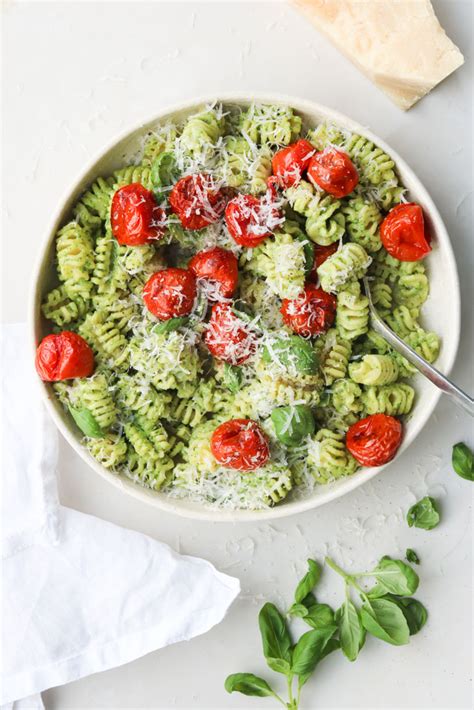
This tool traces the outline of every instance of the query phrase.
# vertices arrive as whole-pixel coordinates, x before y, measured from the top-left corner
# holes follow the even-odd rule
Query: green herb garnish
[[[440,523],[440,514],[435,500],[432,497],[426,496],[411,507],[407,514],[407,521],[409,526],[429,530],[434,528]]]
[[[453,447],[452,454],[452,465],[455,472],[465,480],[474,481],[474,459],[473,452],[464,443],[460,442]]]

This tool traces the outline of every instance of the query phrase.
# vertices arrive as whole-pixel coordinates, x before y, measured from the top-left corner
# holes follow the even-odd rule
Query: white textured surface
[[[462,284],[464,331],[454,377],[463,387],[474,389],[472,381],[472,187],[472,2],[439,1],[433,3],[448,33],[466,55],[467,64],[406,115],[399,111],[305,22],[294,10],[281,3],[124,2],[3,3],[6,77],[4,84],[5,129],[9,138],[5,145],[4,318],[10,321],[26,318],[26,297],[36,245],[57,202],[87,160],[118,132],[163,106],[198,94],[228,90],[271,91],[299,95],[333,106],[371,128],[390,143],[416,171],[436,201],[452,237]],[[288,600],[307,556],[331,552],[347,565],[368,566],[381,554],[402,554],[409,545],[422,557],[420,596],[430,611],[430,622],[408,647],[396,648],[371,640],[354,666],[336,655],[327,660],[305,689],[302,708],[471,708],[470,682],[472,663],[472,488],[449,470],[450,446],[461,439],[473,444],[472,424],[448,402],[443,400],[416,443],[385,474],[354,493],[315,512],[269,524],[220,525],[187,521],[158,513],[126,497],[100,479],[64,443],[60,453],[62,503],[149,534],[184,552],[208,557],[217,567],[241,578],[243,593],[224,622],[207,636],[160,651],[119,669],[103,673],[45,694],[46,708],[268,708],[272,701],[226,695],[222,683],[227,673],[243,670],[266,673],[261,659],[256,618],[262,599]],[[403,517],[409,505],[427,492],[440,498],[444,522],[433,532],[408,529]],[[324,577],[320,598],[338,604],[342,589],[329,572]]]

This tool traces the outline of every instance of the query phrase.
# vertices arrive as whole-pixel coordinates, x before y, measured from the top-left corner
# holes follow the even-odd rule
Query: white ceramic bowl
[[[37,344],[47,332],[46,324],[41,316],[40,305],[43,295],[54,285],[54,242],[57,229],[67,220],[71,208],[84,190],[97,176],[109,174],[126,163],[129,156],[134,156],[140,148],[140,140],[148,128],[163,120],[180,120],[216,99],[225,102],[246,105],[252,102],[292,105],[310,125],[329,119],[352,131],[366,136],[392,156],[411,200],[422,205],[433,236],[433,250],[427,261],[429,270],[431,294],[423,310],[424,323],[442,336],[442,346],[437,366],[444,373],[449,373],[456,356],[460,330],[460,306],[458,274],[447,230],[430,196],[406,162],[382,140],[347,117],[324,106],[308,101],[285,96],[269,95],[245,96],[230,94],[203,98],[171,107],[161,111],[150,120],[136,126],[110,144],[87,168],[61,202],[44,239],[35,272],[29,310],[32,357]],[[73,448],[99,475],[128,494],[157,508],[187,517],[215,521],[243,521],[279,518],[318,507],[351,491],[382,472],[384,467],[362,469],[354,475],[329,485],[319,486],[306,498],[283,503],[273,508],[261,511],[225,511],[205,507],[189,501],[173,499],[161,493],[143,488],[124,477],[110,472],[93,459],[79,441],[78,432],[47,384],[41,383],[44,402],[60,431]],[[416,382],[417,399],[412,416],[406,424],[404,440],[398,455],[407,449],[428,420],[440,396],[439,391],[419,375]]]

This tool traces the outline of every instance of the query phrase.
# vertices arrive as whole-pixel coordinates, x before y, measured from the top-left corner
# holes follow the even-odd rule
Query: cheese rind
[[[436,16],[429,0],[292,0],[295,5],[305,13],[318,30],[327,36],[347,57],[403,110],[407,110],[464,62],[464,57],[457,47],[447,36]]]

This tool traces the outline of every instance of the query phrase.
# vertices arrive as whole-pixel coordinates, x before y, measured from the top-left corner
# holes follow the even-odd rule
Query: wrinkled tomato
[[[166,215],[163,209],[158,206],[152,192],[146,189],[139,183],[133,183],[117,190],[113,196],[111,208],[111,217],[112,231],[119,244],[133,246],[144,244],[154,240],[158,240],[163,237],[166,226]]]
[[[349,427],[346,436],[346,447],[352,455],[362,466],[380,466],[393,459],[402,441],[402,426],[399,420],[391,416],[380,413],[368,416]]]
[[[337,198],[341,198],[351,193],[358,184],[359,178],[357,170],[347,154],[332,147],[328,147],[323,151],[316,153],[311,160],[308,169],[308,176],[310,180],[325,191]]]
[[[278,179],[279,185],[283,188],[288,188],[296,185],[300,182],[303,172],[308,168],[311,158],[316,152],[314,147],[307,140],[301,139],[296,142],[278,151],[274,156],[272,160],[272,169],[273,173]]]
[[[255,351],[256,347],[255,336],[242,320],[233,312],[231,306],[225,303],[218,303],[213,306],[210,319],[205,334],[205,342],[210,352],[214,357],[234,365],[239,365],[246,361]]]
[[[283,220],[282,215],[274,203],[274,186],[270,185],[265,198],[260,198],[247,194],[240,194],[228,203],[225,212],[226,224],[230,234],[237,244],[246,247],[253,248],[262,243]]]
[[[236,289],[238,280],[238,262],[236,256],[230,251],[219,247],[215,247],[210,249],[199,252],[191,259],[188,265],[189,270],[198,278],[204,279],[217,285],[222,296],[226,298],[230,298]]]
[[[169,320],[170,318],[186,316],[191,312],[196,298],[196,280],[194,274],[187,270],[178,268],[168,268],[153,274],[146,283],[143,289],[143,299],[146,306],[151,313],[161,320]]]
[[[330,328],[335,319],[337,303],[335,296],[327,293],[313,284],[306,284],[303,292],[295,299],[283,299],[280,310],[282,314],[284,322],[296,333],[304,337],[309,337],[323,333]]]
[[[392,208],[381,224],[380,231],[381,240],[388,253],[398,260],[411,262],[419,260],[431,251],[430,238],[425,227],[423,212],[421,206],[415,203],[404,203]]]
[[[226,467],[242,471],[251,471],[259,468],[267,462],[270,454],[268,441],[263,431],[256,421],[246,419],[235,419],[222,423],[213,433],[211,439],[211,452],[219,463]]]
[[[171,191],[169,200],[172,211],[178,216],[183,227],[190,230],[199,230],[219,220],[225,209],[226,199],[224,191],[218,187],[213,177],[204,173],[186,176],[178,181]]]
[[[94,371],[94,354],[87,342],[79,335],[70,331],[64,331],[60,333],[48,335],[42,340],[37,349],[35,363],[36,369],[42,380],[51,382],[80,377],[88,377]]]

